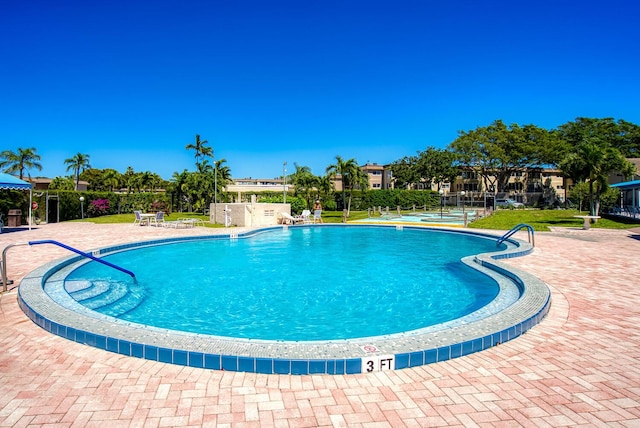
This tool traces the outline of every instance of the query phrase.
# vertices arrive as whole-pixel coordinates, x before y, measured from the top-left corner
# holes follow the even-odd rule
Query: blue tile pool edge
[[[189,350],[170,348],[147,343],[138,343],[129,339],[118,338],[68,326],[44,316],[27,303],[22,282],[18,290],[18,303],[25,314],[37,325],[49,332],[72,341],[123,355],[185,366],[209,369],[250,372],[265,374],[292,374],[297,375],[320,374],[357,374],[363,372],[364,361],[384,356],[377,353],[351,358],[303,359],[218,354]],[[472,256],[474,263],[505,276],[514,281],[524,295],[533,288],[539,294],[537,310],[524,319],[496,331],[449,345],[392,354],[394,370],[401,369],[444,361],[482,351],[520,336],[539,323],[549,311],[551,299],[548,287],[532,275],[501,263],[495,259],[520,256],[532,252],[533,246],[510,239],[513,245],[505,251]],[[45,280],[51,276],[53,268],[68,265],[81,258],[75,256],[50,263],[24,277],[23,283],[34,285],[42,289]],[[230,239],[230,235],[190,237],[143,242],[110,247],[99,250],[101,254],[142,246],[197,239]],[[279,227],[260,229],[236,236],[247,237]],[[474,234],[494,239],[499,238],[488,234],[456,231],[449,232]]]

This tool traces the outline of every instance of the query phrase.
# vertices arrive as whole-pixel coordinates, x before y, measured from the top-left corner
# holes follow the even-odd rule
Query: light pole
[[[286,167],[287,163],[286,160],[283,164],[283,200],[286,205],[286,192],[287,194],[286,185]]]
[[[217,163],[213,154],[212,152],[212,156],[214,160],[214,224],[217,224]]]
[[[80,196],[79,200],[81,204],[81,216],[82,222],[84,219],[84,214],[83,205],[85,198],[82,196]]]
[[[444,192],[443,188],[442,190],[441,188],[438,192],[440,196],[440,217],[442,221],[443,214],[444,196],[443,198]]]
[[[461,191],[460,194],[462,198],[462,207],[463,215],[464,217],[465,209],[465,191]]]

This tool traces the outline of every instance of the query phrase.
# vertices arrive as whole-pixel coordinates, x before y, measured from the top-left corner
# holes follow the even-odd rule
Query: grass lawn
[[[523,223],[530,225],[537,231],[549,231],[551,227],[567,227],[580,228],[583,224],[583,219],[572,217],[576,215],[587,215],[588,213],[575,210],[550,210],[522,209],[518,210],[500,209],[495,212],[492,216],[475,221],[469,224],[469,228],[477,228],[503,230],[508,230],[518,224]],[[592,224],[592,228],[622,229],[627,229],[640,226],[640,222],[627,219],[614,219],[603,218]]]
[[[135,217],[133,213],[128,213],[124,214],[120,214],[104,216],[92,218],[85,218],[85,221],[98,224],[121,223],[131,223],[133,224]],[[222,225],[215,225],[209,222],[209,216],[198,213],[172,213],[169,215],[165,215],[165,220],[171,221],[180,218],[193,218],[203,220],[205,227],[225,227]],[[77,222],[82,220],[73,220]]]
[[[517,210],[499,209],[492,216],[475,221],[469,224],[469,228],[475,228],[501,230],[508,230],[517,224],[524,223],[530,225],[537,231],[550,231],[549,227],[572,227],[577,228],[582,227],[583,220],[579,218],[574,218],[575,215],[585,215],[585,211],[571,210],[549,210],[521,209]],[[627,219],[611,219],[603,218],[591,226],[594,228],[627,229],[640,226],[640,222]],[[114,223],[133,223],[135,214],[129,213],[84,219],[88,221],[99,224]],[[179,218],[194,218],[202,220],[206,227],[222,228],[224,225],[209,223],[209,216],[197,213],[173,213],[165,218],[169,220],[175,220]],[[343,213],[339,211],[324,211],[322,215],[323,223],[341,223]],[[351,211],[349,221],[367,218],[367,211]]]

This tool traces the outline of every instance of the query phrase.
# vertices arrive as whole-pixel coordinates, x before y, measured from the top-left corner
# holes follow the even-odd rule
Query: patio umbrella
[[[0,173],[0,189],[17,190],[29,191],[29,214],[28,218],[29,230],[31,230],[32,218],[32,184],[6,173]]]

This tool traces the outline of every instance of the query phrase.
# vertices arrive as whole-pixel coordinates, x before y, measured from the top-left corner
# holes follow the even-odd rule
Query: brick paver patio
[[[15,285],[0,297],[0,426],[94,427],[146,426],[335,427],[528,426],[640,426],[640,262],[640,230],[630,231],[559,229],[553,232],[536,234],[536,249],[532,255],[506,261],[538,276],[552,289],[552,307],[546,319],[527,334],[494,348],[454,360],[411,369],[363,375],[334,376],[324,375],[290,376],[214,371],[176,366],[118,355],[72,342],[50,334],[33,324],[17,306]],[[83,250],[114,244],[167,236],[216,232],[201,228],[179,230],[127,225],[96,225],[88,222],[42,225],[33,230],[0,234],[0,246],[37,239],[56,239]],[[8,277],[18,283],[26,273],[49,261],[69,254],[54,246],[14,247],[7,252]]]

